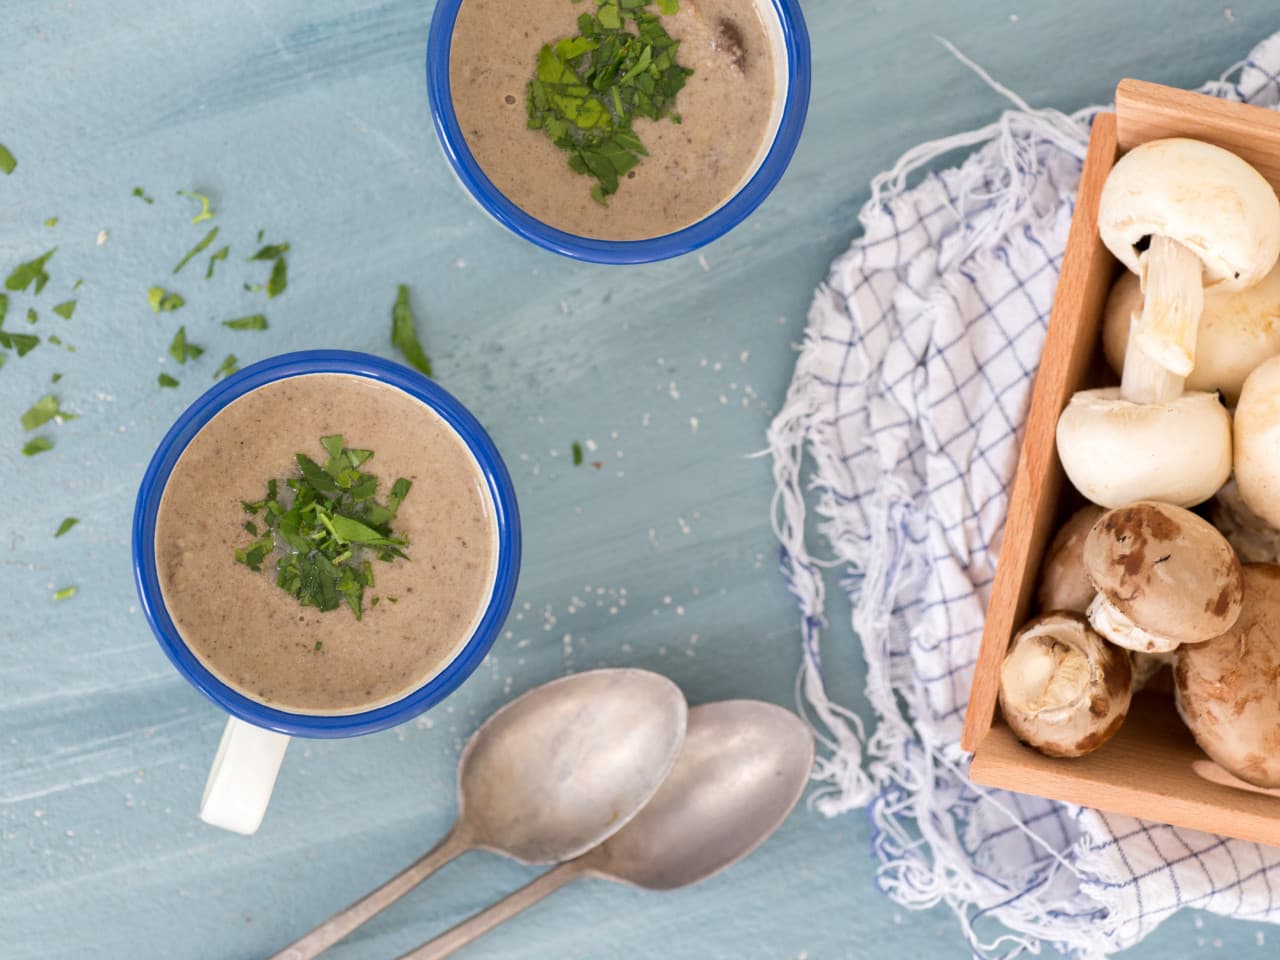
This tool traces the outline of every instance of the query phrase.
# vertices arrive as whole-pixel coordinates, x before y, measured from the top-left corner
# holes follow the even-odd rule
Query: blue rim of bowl
[[[452,32],[462,0],[438,0],[431,23],[426,58],[428,97],[434,124],[445,155],[464,187],[489,215],[515,233],[542,248],[573,259],[606,264],[634,264],[658,261],[689,253],[725,235],[743,221],[767,198],[784,174],[797,147],[804,124],[810,94],[811,76],[809,36],[798,0],[769,0],[780,23],[787,60],[787,87],[781,118],[770,149],[752,177],[731,199],[698,222],[673,233],[637,241],[612,241],[586,238],[558,230],[529,215],[502,194],[481,169],[467,145],[454,112],[449,81],[449,60]]]
[[[168,659],[189,682],[230,714],[255,725],[294,736],[313,738],[338,738],[368,734],[400,724],[439,703],[465,681],[484,658],[502,628],[514,595],[521,558],[521,532],[514,488],[501,456],[483,427],[463,405],[437,384],[405,366],[363,353],[333,350],[312,350],[279,355],[254,364],[226,378],[199,397],[175,422],[158,446],[144,474],[136,500],[132,530],[132,558],[135,581],[145,617]],[[363,376],[396,387],[429,406],[459,434],[480,466],[494,510],[498,534],[497,570],[488,605],[472,636],[444,669],[421,686],[392,703],[358,713],[320,716],[294,713],[266,706],[241,694],[214,676],[184,644],[163,602],[157,572],[154,544],[157,511],[164,487],[177,460],[198,431],[231,402],[258,387],[289,377],[325,373]]]

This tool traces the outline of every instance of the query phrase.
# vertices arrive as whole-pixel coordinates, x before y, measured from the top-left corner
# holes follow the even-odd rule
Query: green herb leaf
[[[53,601],[60,601],[72,598],[76,593],[77,588],[74,586],[67,586],[53,593]]]
[[[75,517],[65,517],[58,527],[54,537],[59,538],[71,530],[75,525],[79,523],[79,519]]]
[[[141,199],[148,204],[154,204],[154,199],[146,194],[141,186],[133,188],[132,195]]]
[[[284,292],[287,287],[287,265],[285,257],[281,256],[274,261],[271,273],[266,288],[268,298],[273,298]]]
[[[54,313],[66,320],[70,320],[75,312],[77,300],[69,300],[54,306],[52,309]]]
[[[0,144],[0,171],[6,175],[10,175],[17,166],[17,161],[11,152],[2,144]]]
[[[28,432],[56,418],[64,421],[75,420],[79,416],[62,410],[56,397],[51,394],[47,394],[34,403],[20,418],[23,429]]]
[[[659,10],[662,15],[669,16],[678,14],[679,6],[678,0],[656,0]]]
[[[62,378],[62,374],[59,372],[54,372],[51,377],[51,383],[57,384]]]
[[[28,307],[26,314],[27,323],[34,325],[38,322],[38,313],[34,308]],[[50,337],[51,343],[54,337]]]
[[[169,347],[169,354],[180,364],[185,364],[188,359],[196,359],[204,353],[204,348],[194,344],[188,343],[186,339],[185,326],[181,326],[174,336]]]
[[[210,256],[208,263],[206,274],[206,280],[210,279],[214,276],[215,263],[221,260],[225,260],[229,255],[229,246],[224,246]]]
[[[229,328],[237,330],[251,330],[260,331],[268,329],[268,321],[264,314],[256,314],[229,320],[223,321],[223,325]]]
[[[59,217],[51,217],[44,220],[44,225],[48,228],[54,228],[59,221]]]
[[[35,287],[34,294],[39,295],[48,281],[49,276],[46,270],[47,263],[57,250],[56,246],[37,258],[20,264],[10,273],[5,282],[5,289],[15,292],[25,290],[34,283]]]
[[[214,241],[218,234],[219,228],[215,226],[186,254],[173,270],[173,274],[179,273],[188,262],[201,253]]]
[[[175,292],[168,292],[160,287],[150,287],[148,293],[148,301],[153,313],[170,312],[177,310],[185,305],[185,299],[179,294]]]
[[[574,441],[571,448],[572,454],[572,462],[574,466],[580,466],[583,462],[584,458],[582,445],[578,442]]]
[[[215,372],[213,379],[217,380],[236,372],[239,369],[237,357],[233,354],[229,354]]]
[[[284,243],[264,246],[249,258],[250,261],[268,261],[277,259],[290,250],[290,244],[286,242]],[[258,237],[261,238],[261,232]]]
[[[211,208],[209,198],[202,194],[190,191],[180,191],[176,193],[181,196],[185,196],[195,200],[200,203],[201,207],[200,211],[190,222],[194,224],[213,218],[214,214]]]
[[[158,375],[157,381],[159,386],[163,388],[175,388],[180,385],[180,381],[168,374],[163,372]]]
[[[335,434],[321,437],[320,442],[323,448],[329,453],[331,458],[336,458],[341,455],[343,448],[343,434]]]
[[[391,344],[399,350],[409,364],[428,377],[432,377],[432,368],[430,360],[423,350],[417,334],[414,317],[410,307],[408,286],[402,284],[398,286],[397,295],[392,311]]]
[[[322,650],[323,641],[317,640],[314,648],[317,653]]]
[[[28,353],[40,343],[40,339],[38,335],[16,333],[0,330],[0,347],[15,350],[20,358]]]
[[[54,445],[52,439],[45,437],[35,437],[26,443],[21,450],[22,454],[29,457],[53,449]]]

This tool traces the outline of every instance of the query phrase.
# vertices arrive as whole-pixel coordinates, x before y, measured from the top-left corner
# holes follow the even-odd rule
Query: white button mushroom
[[[1280,567],[1268,564],[1253,564],[1244,566],[1244,608],[1232,629],[1206,643],[1178,648],[1174,656],[1175,695],[1178,711],[1204,752],[1226,770],[1248,783],[1264,787],[1280,787],[1280,638]]]
[[[1099,747],[1119,729],[1130,705],[1132,673],[1128,653],[1108,645],[1078,614],[1056,612],[1036,618],[1023,627],[1013,639],[1000,670],[999,700],[1004,718],[1019,740],[1052,757],[1079,757]]]
[[[1221,147],[1191,139],[1173,138],[1143,143],[1119,159],[1109,174],[1100,199],[1098,223],[1103,244],[1130,270],[1141,277],[1146,302],[1133,336],[1145,354],[1170,372],[1185,377],[1193,369],[1204,288],[1243,289],[1258,283],[1275,265],[1280,254],[1280,201],[1266,179],[1245,161]]]
[[[1227,541],[1209,523],[1189,511],[1169,504],[1145,501],[1110,511],[1097,521],[1085,540],[1084,566],[1098,592],[1088,611],[1088,621],[1107,640],[1128,649],[1151,653],[1168,652],[1183,644],[1204,642],[1228,630],[1240,614],[1243,583],[1239,561]]]
[[[1280,526],[1280,357],[1275,357],[1258,366],[1245,381],[1237,406],[1234,432],[1236,447],[1234,469],[1238,491],[1245,504],[1260,518],[1273,526]]]
[[[1095,590],[1083,566],[1083,549],[1086,536],[1093,525],[1104,513],[1102,508],[1091,504],[1076,511],[1056,534],[1041,566],[1038,600],[1041,611],[1061,610],[1084,614],[1095,595]]]
[[[1269,358],[1280,354],[1280,269],[1278,265],[1260,283],[1241,291],[1207,290],[1195,348],[1195,363],[1183,386],[1189,391],[1220,391],[1228,406],[1236,403],[1245,379],[1252,370]],[[1125,271],[1116,279],[1104,309],[1102,340],[1106,360],[1117,374],[1122,373],[1132,317],[1142,311],[1143,298],[1138,277]]]

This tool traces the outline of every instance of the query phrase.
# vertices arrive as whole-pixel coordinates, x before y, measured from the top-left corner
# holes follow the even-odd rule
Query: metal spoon
[[[532,865],[568,860],[593,847],[630,820],[654,794],[674,766],[684,740],[687,706],[679,687],[663,676],[639,669],[602,669],[568,676],[532,689],[493,714],[474,734],[459,759],[459,815],[449,833],[416,863],[275,955],[271,960],[309,960],[324,951],[464,852],[484,848]]]
[[[563,863],[510,895],[399,959],[404,960],[440,960],[575,879],[586,875],[627,883],[651,890],[671,890],[706,879],[748,855],[778,828],[803,793],[814,760],[814,742],[808,727],[790,711],[758,701],[740,700],[708,704],[689,710],[685,745],[674,769],[646,807],[617,833],[576,859]]]

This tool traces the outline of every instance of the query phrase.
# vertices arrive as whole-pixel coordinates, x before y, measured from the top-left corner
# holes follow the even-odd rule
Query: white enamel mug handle
[[[205,823],[250,836],[257,831],[267,808],[284,754],[290,738],[286,735],[258,727],[231,716],[227,722],[210,771],[201,804],[200,817]]]

